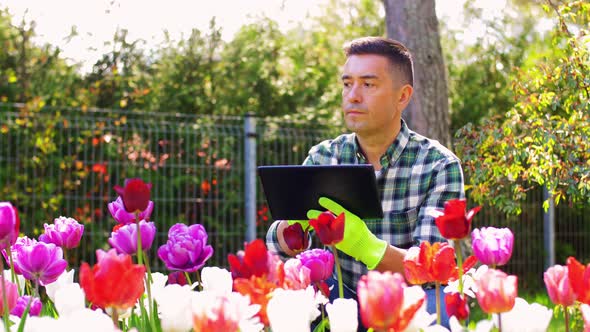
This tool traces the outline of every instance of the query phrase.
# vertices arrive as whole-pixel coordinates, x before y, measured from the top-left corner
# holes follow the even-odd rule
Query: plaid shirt
[[[464,197],[463,175],[459,159],[451,152],[436,141],[424,137],[410,130],[402,119],[400,132],[395,140],[380,159],[382,170],[375,172],[384,215],[383,220],[364,220],[370,230],[378,237],[397,247],[406,249],[423,241],[436,242],[444,242],[435,224],[434,219],[428,212],[431,208],[442,209],[447,200]],[[331,140],[324,141],[311,148],[304,164],[312,165],[363,164],[368,163],[358,145],[355,134],[346,134]],[[361,276],[368,271],[364,264],[338,250],[339,259],[341,264],[344,285],[356,293],[356,285]],[[283,259],[287,257],[279,247],[276,229],[279,221],[275,221],[269,228],[266,239],[269,250],[279,253]]]

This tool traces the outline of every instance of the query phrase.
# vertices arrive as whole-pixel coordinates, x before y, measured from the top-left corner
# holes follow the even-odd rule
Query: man
[[[344,246],[339,247],[339,256],[342,267],[343,279],[348,293],[354,296],[358,279],[370,269],[403,273],[403,260],[408,248],[423,241],[436,242],[446,241],[440,234],[429,211],[433,208],[442,209],[447,200],[464,197],[463,176],[459,158],[436,141],[424,137],[410,130],[400,116],[413,95],[413,67],[411,55],[405,46],[394,40],[378,37],[366,37],[354,40],[344,47],[347,60],[343,67],[342,80],[342,109],[346,125],[353,133],[322,142],[311,149],[304,163],[308,165],[361,164],[369,163],[374,166],[384,214],[383,220],[365,220],[354,225],[360,229],[352,234],[345,231]],[[289,221],[275,221],[267,232],[267,244],[270,250],[293,256],[294,252],[289,249],[283,237],[283,230],[289,226]],[[434,290],[427,290],[430,311],[434,312]],[[346,239],[354,236],[362,238]]]

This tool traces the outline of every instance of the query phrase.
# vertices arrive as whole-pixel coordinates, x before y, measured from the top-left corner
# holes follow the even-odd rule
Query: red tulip
[[[309,223],[316,231],[316,233],[322,243],[327,246],[334,245],[337,243],[341,242],[344,236],[345,218],[345,214],[341,213],[337,218],[332,213],[328,211],[324,211],[319,215],[317,219],[310,219]]]
[[[133,264],[130,256],[125,254],[117,255],[114,248],[105,253],[103,250],[97,250],[97,264],[91,268],[87,263],[82,264],[80,271],[80,284],[84,291],[89,302],[101,308],[112,308],[125,310],[134,306],[138,299],[144,292],[144,283],[145,267],[142,265]]]
[[[477,290],[476,296],[482,310],[487,313],[501,313],[510,311],[514,306],[517,293],[517,277],[512,275],[508,275],[500,270],[490,269],[476,280]]]
[[[455,199],[445,202],[444,211],[440,211],[441,215],[435,218],[435,222],[442,236],[447,239],[456,240],[462,239],[469,235],[471,228],[472,219],[481,207],[478,206],[466,212],[466,201],[463,199]]]
[[[449,293],[445,294],[445,304],[447,314],[449,317],[454,316],[459,320],[464,321],[469,317],[470,311],[467,301],[466,295],[461,296],[457,291],[456,293]]]
[[[308,231],[304,231],[302,225],[299,223],[295,223],[285,228],[283,232],[283,236],[287,245],[289,249],[297,253],[307,249],[309,245],[309,240]]]
[[[458,269],[455,259],[455,249],[447,243],[437,242],[431,245],[428,241],[420,243],[420,247],[413,247],[409,249],[404,259],[404,270],[406,278],[411,284],[423,284],[429,282],[438,282],[442,284],[446,284],[450,281],[454,280],[458,278]],[[463,273],[475,265],[477,261],[473,255],[465,260],[463,267]]]
[[[237,255],[231,254],[228,255],[228,260],[230,265],[230,269],[233,278],[249,278],[252,276],[262,276],[268,273],[268,252],[265,243],[260,239],[256,239],[245,245],[245,250],[237,252]]]
[[[138,213],[146,210],[150,201],[151,191],[152,184],[146,183],[142,180],[138,178],[126,180],[124,187],[116,186],[115,185],[114,189],[121,197],[126,211],[130,213]]]
[[[575,304],[576,296],[570,283],[568,275],[568,268],[560,265],[556,265],[549,268],[544,274],[544,280],[548,294],[552,302],[557,305],[569,306]]]
[[[423,305],[426,297],[423,291],[420,289],[422,297],[418,297],[410,299],[405,290],[408,289],[404,281],[403,276],[397,273],[386,272],[382,273],[375,271],[369,271],[367,274],[362,276],[357,285],[357,291],[362,323],[366,327],[376,330],[393,331],[404,331],[411,321],[416,313]]]
[[[590,304],[590,264],[584,266],[573,257],[568,257],[567,261],[568,275],[573,290],[577,297],[577,300],[581,302],[586,304]]]

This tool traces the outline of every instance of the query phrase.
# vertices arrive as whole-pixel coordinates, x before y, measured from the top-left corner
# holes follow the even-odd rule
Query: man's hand
[[[320,205],[337,216],[344,212],[345,216],[345,224],[343,240],[335,245],[337,249],[362,262],[370,269],[375,269],[382,259],[388,246],[387,242],[376,237],[367,227],[364,221],[357,216],[345,209],[337,203],[326,197],[322,197],[318,200]],[[321,212],[316,210],[310,210],[307,214],[308,219],[314,219],[318,217]]]

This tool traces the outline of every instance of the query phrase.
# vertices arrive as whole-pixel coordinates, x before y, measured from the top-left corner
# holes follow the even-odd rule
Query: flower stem
[[[502,332],[501,314],[502,313],[498,313],[498,332]]]
[[[333,253],[335,263],[337,272],[339,298],[344,298],[343,291],[343,285],[341,267],[339,262],[338,253],[338,252],[334,245],[331,245],[330,247]]]
[[[196,273],[196,277],[198,284],[198,290],[201,291],[203,290],[202,281],[200,276],[200,272],[201,271],[197,270],[194,272]]]
[[[435,282],[436,302],[437,322],[438,325],[442,324],[441,323],[441,308],[440,289],[440,284],[439,282]]]
[[[8,322],[9,318],[8,303],[6,291],[6,287],[4,275],[2,275],[1,282],[2,297],[3,309],[3,318],[5,330],[5,332],[10,332]],[[3,262],[0,258],[0,271],[4,272]]]
[[[459,284],[458,289],[461,296],[463,295],[463,263],[461,245],[461,240],[455,240],[454,242],[456,257],[457,255],[458,274],[458,278]]]
[[[156,331],[154,314],[153,303],[151,292],[151,287],[152,279],[148,256],[146,254],[145,265],[147,273],[146,280],[146,288],[148,300],[149,316],[150,323],[152,330],[152,331]]]
[[[135,213],[136,220],[137,244],[137,260],[139,265],[143,265],[143,259],[142,255],[143,251],[142,249],[141,234],[139,222],[140,222],[139,217],[139,213],[137,210]]]
[[[119,329],[118,318],[118,310],[116,308],[112,308],[112,312],[111,317],[115,328]]]
[[[11,251],[11,246],[7,246],[6,250],[8,258],[9,258],[9,263],[11,271],[11,281],[15,283],[17,285],[18,293],[19,291],[19,296],[24,294],[24,290],[21,290],[20,284],[17,276],[14,269],[14,263]]]
[[[569,316],[568,307],[566,306],[564,306],[564,313],[565,327],[565,331],[568,332],[569,332]]]
[[[184,271],[184,274],[187,280],[187,284],[190,286],[192,286],[192,281],[191,283],[190,274],[189,276],[188,272]]]

